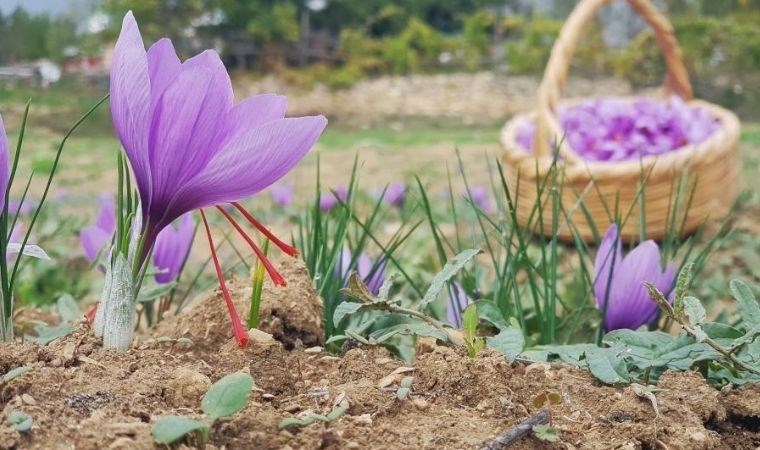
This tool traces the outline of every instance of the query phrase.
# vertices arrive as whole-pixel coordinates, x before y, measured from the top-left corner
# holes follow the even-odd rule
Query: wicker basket
[[[682,233],[691,233],[708,218],[719,218],[727,213],[737,194],[739,169],[738,143],[740,131],[739,121],[733,113],[715,105],[693,99],[689,80],[671,24],[648,0],[627,0],[636,12],[643,17],[652,29],[664,55],[667,69],[663,92],[665,96],[678,95],[691,105],[706,109],[720,123],[720,128],[699,145],[689,145],[665,154],[618,162],[585,161],[566,143],[561,141],[562,131],[556,114],[557,106],[576,44],[586,26],[600,8],[611,0],[582,0],[565,23],[553,47],[538,93],[538,107],[536,111],[516,116],[502,129],[501,140],[504,150],[504,172],[513,197],[515,213],[520,224],[546,235],[556,234],[564,240],[573,239],[573,230],[585,241],[594,241],[593,229],[603,233],[612,221],[615,208],[621,215],[630,214],[620,234],[624,240],[638,239],[644,223],[647,238],[660,239],[675,222]],[[538,220],[536,208],[539,192],[558,192],[565,218],[557,225],[548,220]],[[517,130],[525,120],[536,120],[536,136],[532,155],[516,142]],[[690,208],[674,205],[675,192],[679,186],[689,186],[690,192],[680,198],[689,201]],[[543,193],[540,200],[546,209],[552,206]],[[553,150],[559,153],[558,164],[554,164]]]

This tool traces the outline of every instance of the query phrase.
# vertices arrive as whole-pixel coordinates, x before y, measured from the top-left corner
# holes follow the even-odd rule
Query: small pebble
[[[268,393],[264,393],[263,395],[262,393],[262,398],[266,400],[271,400],[275,398],[275,395]]]
[[[313,346],[315,347],[311,347],[304,350],[304,353],[321,353],[323,350],[324,349],[320,346]]]
[[[411,402],[415,405],[414,406],[421,410],[425,410],[428,409],[429,405],[427,401],[421,398],[416,398]]]
[[[25,393],[21,395],[21,399],[24,404],[29,405],[36,405],[36,400],[30,395]]]

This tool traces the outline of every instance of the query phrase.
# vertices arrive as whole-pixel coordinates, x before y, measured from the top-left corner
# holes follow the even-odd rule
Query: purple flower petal
[[[617,225],[613,224],[605,234],[600,244],[595,261],[595,277],[594,290],[598,308],[604,310],[604,300],[607,296],[609,283],[612,278],[613,271],[618,269],[623,259],[622,254],[622,242],[619,237]]]
[[[185,263],[189,254],[195,235],[195,222],[191,213],[187,213],[180,218],[179,228],[176,228],[172,225],[168,226],[161,231],[156,240],[153,255],[153,263],[160,272],[155,275],[155,281],[160,284],[165,284],[170,283],[176,279]]]
[[[286,97],[274,94],[263,94],[247,98],[233,107],[226,118],[225,131],[226,139],[229,140],[254,128],[276,120],[284,118],[287,104]]]
[[[151,106],[154,108],[168,86],[174,81],[181,71],[182,64],[178,57],[171,41],[167,38],[163,38],[152,45],[148,50],[146,55],[148,64],[150,82]]]
[[[292,204],[294,199],[295,192],[293,183],[289,182],[281,182],[272,185],[269,190],[273,200],[276,204],[284,208]]]
[[[326,120],[322,115],[312,117],[288,118],[269,122],[235,139],[213,157],[198,175],[185,185],[174,198],[174,202],[167,213],[169,217],[195,209],[219,203],[234,201],[245,198],[257,193],[270,185],[290,171],[302,158],[314,144],[326,125]]]
[[[130,162],[141,198],[151,198],[151,176],[148,145],[151,111],[150,81],[147,58],[142,39],[131,10],[124,17],[122,28],[113,53],[110,78],[110,106],[114,127]]]
[[[469,301],[464,290],[460,284],[456,282],[452,282],[449,287],[449,296],[446,309],[447,315],[447,321],[456,328],[461,328],[462,322],[462,311],[466,308],[469,303]]]
[[[80,240],[86,256],[90,262],[94,262],[98,257],[102,249],[111,241],[113,234],[112,232],[107,232],[95,225],[91,225],[83,228],[80,232]]]
[[[319,207],[322,212],[328,212],[334,208],[338,203],[338,199],[344,202],[347,201],[348,189],[344,186],[340,186],[336,188],[335,187],[334,191],[322,193],[319,200]]]
[[[391,183],[387,186],[383,200],[389,205],[397,207],[402,207],[405,201],[406,197],[406,184],[402,182],[395,182]]]
[[[595,263],[595,282],[594,289],[598,308],[604,310],[604,298],[609,291],[605,315],[605,329],[609,331],[623,328],[634,329],[651,322],[657,317],[658,305],[650,299],[643,283],[648,282],[655,284],[666,295],[671,291],[675,275],[675,266],[671,263],[663,271],[660,261],[660,252],[657,244],[650,240],[640,244],[623,258],[616,225],[612,225],[606,233],[598,251]]]

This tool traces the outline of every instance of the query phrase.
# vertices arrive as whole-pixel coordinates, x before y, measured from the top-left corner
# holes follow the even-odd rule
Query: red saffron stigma
[[[226,305],[231,319],[233,332],[236,340],[239,347],[246,347],[249,341],[248,334],[243,326],[235,308],[234,304],[225,282],[220,264],[215,249],[207,220],[204,211],[200,209],[201,216],[203,221],[207,236],[215,269]]]
[[[282,241],[256,219],[237,202],[230,203],[248,220],[251,225],[252,225],[269,239],[273,243],[281,249],[285,253],[290,256],[295,257],[299,255],[298,250]]]
[[[85,315],[88,323],[91,327],[93,325],[99,303],[100,302],[97,302],[90,306],[90,308],[86,311]]]
[[[257,245],[245,232],[229,213],[220,206],[215,206],[225,217],[228,220],[254,251],[257,257],[263,264],[273,283],[277,286],[286,286],[287,284],[284,278],[277,271]]]

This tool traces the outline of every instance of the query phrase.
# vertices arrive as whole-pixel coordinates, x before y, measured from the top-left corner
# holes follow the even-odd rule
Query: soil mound
[[[664,374],[656,394],[656,406],[629,386],[604,386],[583,370],[547,364],[509,365],[500,354],[487,350],[474,359],[449,346],[425,345],[410,368],[380,348],[358,347],[336,357],[315,346],[321,342],[321,304],[301,263],[287,262],[281,268],[290,285],[286,288],[266,287],[262,310],[262,328],[274,336],[253,332],[250,346],[239,350],[232,339],[224,303],[216,292],[202,298],[180,316],[164,320],[128,352],[120,353],[101,349],[85,322],[78,324],[73,334],[42,347],[32,344],[0,344],[0,373],[28,364],[34,370],[0,385],[0,449],[154,449],[150,426],[158,416],[170,414],[201,418],[200,399],[210,384],[228,373],[243,370],[254,376],[256,387],[246,408],[231,419],[214,424],[208,445],[187,442],[184,448],[271,449],[452,449],[479,448],[546,406],[550,409],[552,424],[559,432],[560,442],[550,444],[528,436],[509,448],[668,449],[756,448],[760,443],[760,386],[715,390],[695,372]],[[343,400],[349,402],[348,412],[335,422],[277,431],[280,420],[309,412],[326,413]],[[29,414],[35,421],[30,431],[20,434],[4,420],[15,409]],[[232,281],[232,290],[239,313],[244,317],[250,290],[240,281]],[[412,392],[406,400],[398,400],[395,392],[403,377],[413,376]],[[162,342],[161,336],[192,338],[193,345]]]

